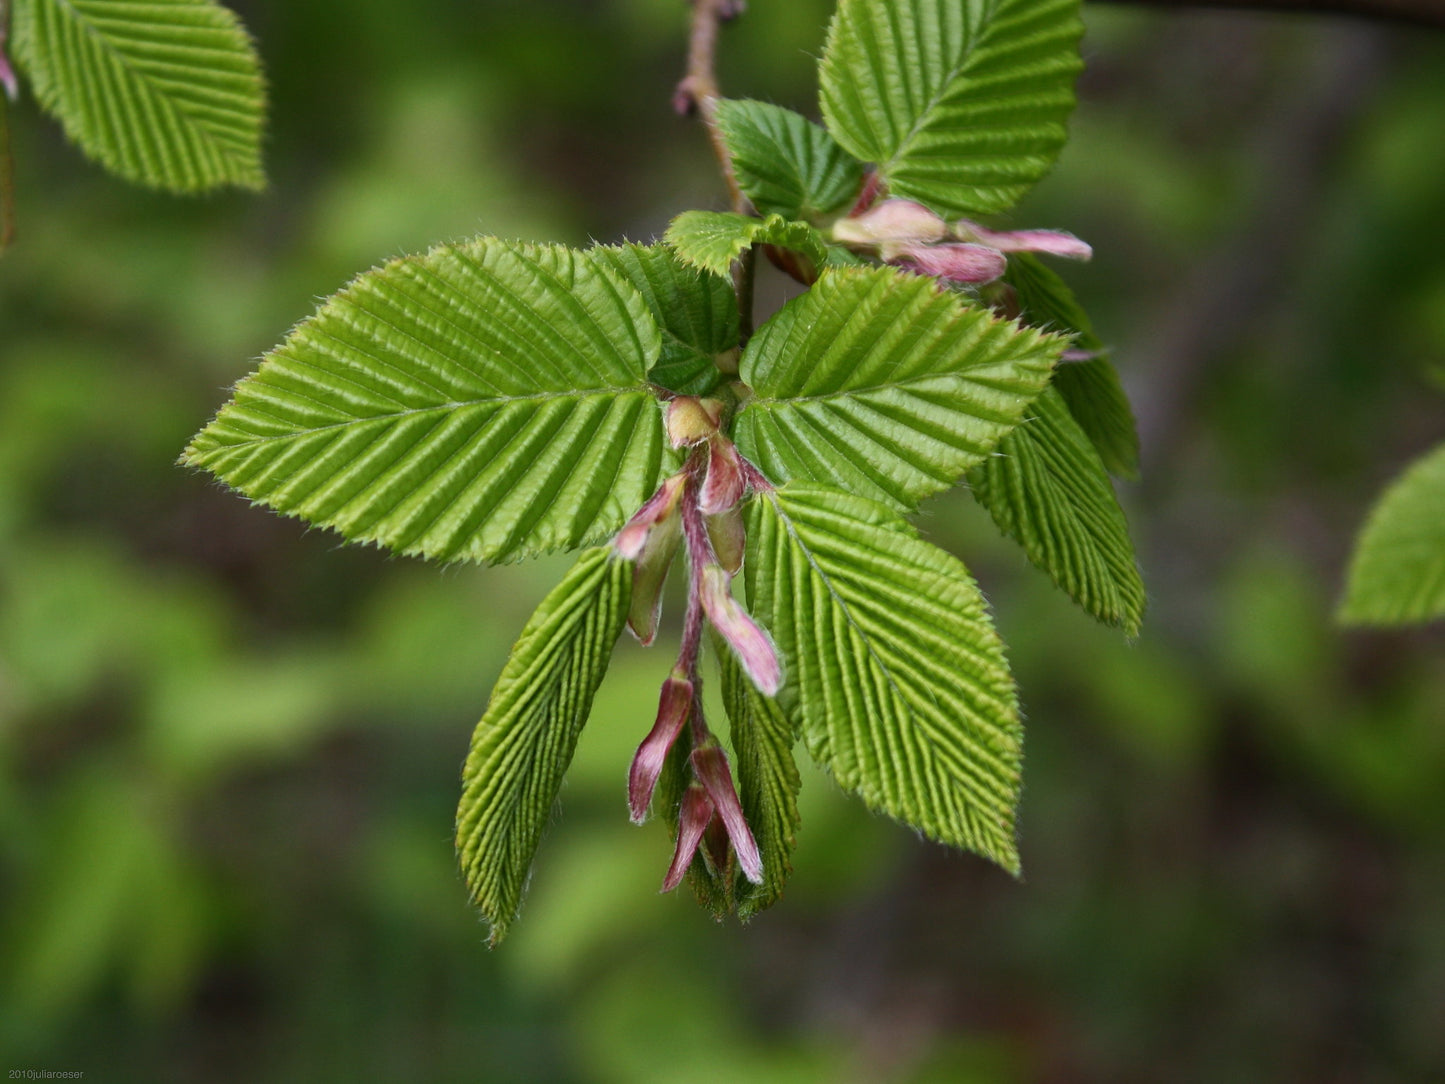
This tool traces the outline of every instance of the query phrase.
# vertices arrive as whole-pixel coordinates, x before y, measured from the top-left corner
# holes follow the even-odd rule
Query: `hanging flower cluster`
[[[1047,230],[993,231],[965,218],[951,224],[921,204],[905,199],[886,199],[833,224],[834,240],[875,254],[883,261],[918,273],[961,284],[980,285],[998,280],[1006,270],[1008,252],[1034,252],[1078,260],[1091,259],[1092,247],[1068,232]]]
[[[679,548],[685,549],[688,566],[687,604],[679,659],[661,689],[656,721],[636,752],[629,773],[629,804],[633,822],[643,823],[668,754],[679,739],[689,742],[692,779],[681,799],[676,850],[661,889],[668,892],[678,886],[699,850],[715,870],[726,866],[729,846],[748,881],[762,884],[763,868],[758,846],[745,818],[724,750],[705,722],[698,669],[703,629],[709,623],[729,646],[752,681],[765,695],[776,695],[783,679],[775,646],[731,594],[731,583],[742,564],[746,536],[740,508],[748,492],[772,487],[722,432],[726,404],[719,400],[677,396],[666,407],[666,428],[673,447],[691,449],[683,469],[668,478],[616,536],[613,546],[620,557],[636,563],[628,627],[645,646],[655,639],[666,577]]]

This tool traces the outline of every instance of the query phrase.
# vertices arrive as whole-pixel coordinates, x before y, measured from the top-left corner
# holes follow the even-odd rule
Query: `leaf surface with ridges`
[[[798,715],[810,753],[846,788],[859,794],[870,807],[891,815],[936,840],[982,854],[1014,873],[1019,868],[1013,821],[1020,788],[1022,731],[1013,681],[984,599],[962,563],[918,537],[889,507],[824,487],[795,484],[756,497],[746,508],[751,555],[745,566],[751,611],[770,632],[784,658],[788,677],[778,702]]]
[[[249,39],[234,13],[211,0],[18,0],[14,5],[14,53],[29,77],[41,105],[56,118],[84,152],[121,177],[148,186],[189,193],[228,184],[259,190],[265,183],[259,152],[266,100],[259,61]]]
[[[1138,633],[1145,606],[1145,594],[1126,520],[1099,455],[1070,414],[1060,395],[1051,388],[1038,397],[1024,422],[1003,439],[996,454],[969,472],[968,482],[976,499],[989,511],[999,528],[1022,546],[1029,559],[1091,615],[1132,635]]]
[[[733,428],[738,447],[776,483],[796,479],[831,484],[860,495],[911,509],[919,499],[955,484],[967,468],[980,461],[1019,420],[1031,400],[1044,387],[1065,340],[1005,321],[941,288],[932,279],[887,268],[828,270],[809,292],[789,302],[753,336],[744,352],[739,374],[754,392]]]
[[[720,276],[728,275],[732,265],[747,249],[755,245],[770,244],[801,253],[817,267],[822,267],[828,259],[828,250],[820,234],[807,223],[788,220],[777,214],[757,218],[729,212],[687,211],[675,218],[666,232],[664,239],[685,263]]]
[[[517,913],[534,856],[597,689],[606,673],[613,647],[624,626],[629,602],[632,565],[616,559],[609,546],[587,551],[533,614],[513,649],[475,731],[463,773],[463,792],[458,809],[456,842],[463,873],[473,900],[491,924],[491,944],[500,942]]]
[[[1078,44],[1083,29],[1076,0],[840,0],[828,37],[820,69],[822,110],[829,130],[845,150],[861,161],[874,162],[891,195],[919,200],[945,215],[1006,211],[1051,168],[1066,139],[1066,122],[1074,104],[1074,80],[1081,67]]]
[[[661,477],[665,451],[661,411],[646,379],[662,348],[661,334],[638,292],[579,253],[556,246],[531,246],[484,238],[397,261],[359,276],[271,352],[185,452],[184,462],[205,468],[258,502],[340,532],[347,538],[441,560],[468,559],[497,561],[581,545],[617,530],[651,493]]]
[[[863,173],[862,165],[845,153],[827,130],[795,112],[770,104],[749,100],[721,100],[717,107],[717,121],[730,155],[738,183],[755,208],[762,214],[779,214],[789,219],[816,220],[845,208],[859,194]]]

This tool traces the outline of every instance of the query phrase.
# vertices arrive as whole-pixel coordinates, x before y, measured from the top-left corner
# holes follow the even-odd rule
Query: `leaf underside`
[[[1113,364],[1103,356],[1059,366],[1052,383],[1068,405],[1071,414],[1090,439],[1110,473],[1130,480],[1139,477],[1139,440],[1133,412]],[[1015,289],[1024,321],[1050,331],[1075,332],[1075,347],[1103,354],[1106,349],[1094,332],[1090,320],[1064,281],[1031,253],[1013,253],[1005,278]]]
[[[727,276],[734,262],[749,248],[755,245],[770,244],[801,253],[817,267],[822,267],[828,258],[828,250],[820,234],[807,223],[788,220],[776,213],[760,219],[730,212],[688,211],[674,218],[663,238],[685,263],[714,275]]]
[[[665,459],[661,412],[645,378],[661,351],[661,335],[639,293],[578,253],[556,246],[530,246],[486,238],[394,262],[357,278],[265,358],[183,456],[261,503],[356,539],[431,558],[498,561],[585,544],[618,529],[657,486]]]
[[[1100,458],[1056,391],[1048,389],[1036,400],[1027,419],[1001,442],[998,453],[970,471],[967,479],[976,499],[989,511],[1000,529],[1021,544],[1029,559],[1091,615],[1134,636],[1139,630],[1145,606],[1145,594],[1126,520]]]
[[[120,177],[145,185],[180,192],[199,191],[227,184],[258,190],[265,184],[259,149],[265,109],[265,95],[258,57],[234,13],[211,0],[20,0],[14,5],[15,55],[31,80],[37,99],[83,151]]]
[[[918,537],[890,508],[825,487],[794,484],[754,499],[747,508],[749,537],[756,556],[745,565],[750,605],[781,651],[789,675],[779,701],[798,716],[813,758],[871,807],[913,826],[937,841],[978,852],[1016,874],[1019,868],[1013,814],[1019,797],[1022,735],[1012,677],[983,598],[961,562]]]
[[[520,906],[531,865],[595,694],[607,670],[612,649],[624,626],[629,602],[632,566],[613,557],[609,547],[587,550],[531,617],[513,649],[475,731],[463,773],[463,791],[457,814],[456,846],[470,895],[491,925],[491,944],[496,945],[505,935]]]
[[[1422,622],[1445,617],[1445,445],[1441,445],[1410,466],[1403,475],[1391,484],[1370,514],[1358,540],[1350,566],[1340,619],[1347,624],[1372,625],[1398,625]]]
[[[716,363],[717,356],[738,346],[738,310],[729,280],[685,266],[668,246],[626,244],[617,246],[597,246],[587,251],[588,257],[634,287],[646,303],[662,332],[662,354],[649,373],[650,381],[682,395],[708,395],[724,379]]]
[[[722,699],[731,723],[731,743],[734,751],[739,797],[762,856],[764,883],[755,886],[734,871],[732,904],[740,918],[746,919],[772,905],[780,897],[789,872],[799,818],[797,798],[802,783],[792,752],[800,729],[780,704],[759,692],[724,644],[715,652],[719,661]]]
[[[826,271],[813,288],[789,303],[749,341],[739,372],[754,394],[736,421],[735,438],[743,453],[775,481],[798,479],[835,485],[857,494],[912,509],[921,498],[954,485],[967,468],[981,461],[1019,420],[1031,400],[1043,389],[1065,340],[998,319],[927,278],[885,268]]]
[[[1066,139],[1066,122],[1074,103],[1073,81],[1081,67],[1077,45],[1082,32],[1078,0],[888,0],[841,0],[830,30],[820,70],[822,110],[830,132],[858,160],[874,162],[891,195],[916,199],[947,215],[1005,211],[1051,168]]]
[[[846,154],[826,130],[795,112],[770,104],[749,100],[721,100],[717,106],[716,119],[729,152],[738,184],[760,214],[778,214],[788,219],[817,220],[844,208],[859,194],[863,175],[862,165]]]

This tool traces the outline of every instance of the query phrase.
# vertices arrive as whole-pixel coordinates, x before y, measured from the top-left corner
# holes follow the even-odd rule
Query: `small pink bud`
[[[3,28],[0,28],[0,86],[9,100],[13,102],[18,101],[19,95],[19,86],[17,77],[8,59],[3,50],[4,40]]]
[[[631,518],[614,539],[614,550],[625,560],[635,561],[640,558],[654,528],[674,518],[686,478],[680,473],[666,478],[655,492]]]
[[[735,506],[727,511],[705,517],[705,524],[709,539],[719,563],[729,575],[736,574],[740,569],[744,558],[746,539],[745,528],[740,507]]]
[[[709,620],[731,647],[743,668],[758,689],[768,696],[775,696],[781,687],[781,666],[774,646],[764,631],[755,623],[730,593],[731,576],[718,564],[703,566],[701,577],[701,595],[704,612]]]
[[[885,260],[907,269],[948,281],[967,284],[981,284],[994,281],[1005,272],[1007,264],[1004,255],[991,247],[969,243],[955,243],[928,245],[906,243],[886,246],[882,254]]]
[[[1002,252],[1035,252],[1065,258],[1087,261],[1092,258],[1092,247],[1069,232],[1048,230],[993,231],[968,220],[960,220],[955,226],[956,235],[966,241],[975,241]]]
[[[709,440],[709,454],[706,477],[699,493],[699,510],[706,515],[712,515],[736,507],[744,495],[745,483],[740,457],[734,444],[719,434]]]
[[[677,448],[696,444],[718,434],[725,405],[721,400],[699,398],[690,396],[678,396],[668,403],[665,414],[665,425],[672,447]]]
[[[656,784],[671,746],[690,716],[694,701],[694,687],[684,674],[675,670],[661,688],[657,717],[653,727],[636,751],[629,772],[629,803],[632,822],[644,823]]]
[[[763,869],[761,857],[754,837],[748,825],[730,773],[725,753],[715,739],[710,738],[691,753],[692,767],[724,825],[745,876],[755,885],[763,882]]]
[[[660,620],[665,583],[682,537],[681,516],[673,515],[664,520],[651,531],[634,567],[632,588],[627,625],[629,630],[643,646],[649,646],[654,640]]]
[[[662,892],[672,891],[680,884],[697,851],[700,842],[714,813],[713,804],[701,783],[694,782],[687,788],[680,803],[678,831],[674,856],[661,887]]]
[[[841,243],[863,245],[890,242],[931,242],[943,240],[948,234],[947,225],[942,218],[918,203],[903,199],[888,199],[876,204],[861,215],[839,219],[833,226],[833,238]]]

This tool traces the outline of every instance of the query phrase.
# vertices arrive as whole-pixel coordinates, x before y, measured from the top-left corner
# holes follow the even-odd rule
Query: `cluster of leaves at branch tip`
[[[747,918],[780,897],[798,832],[797,741],[843,788],[934,840],[981,854],[1014,873],[1023,738],[1013,677],[984,597],[962,561],[921,538],[907,518],[923,499],[963,482],[1025,554],[1091,615],[1133,633],[1144,596],[1109,474],[1134,471],[1138,444],[1116,374],[1066,286],[1036,255],[1088,258],[1088,247],[1064,232],[991,229],[974,218],[1003,211],[1048,170],[1064,140],[1081,30],[1076,0],[841,0],[820,67],[824,126],[773,104],[719,101],[713,115],[755,216],[687,211],[657,244],[569,249],[482,238],[399,260],[358,276],[269,354],[183,455],[257,502],[360,541],[436,560],[504,561],[580,547],[578,561],[526,623],[471,740],[456,828],[462,871],[496,943],[517,916],[532,861],[615,642],[626,627],[645,646],[659,638],[665,583],[676,563],[687,580],[677,653],[627,774],[626,806],[634,822],[658,812],[675,838],[662,889],[689,881],[704,905]],[[730,268],[748,249],[763,248],[810,286],[742,341]],[[730,755],[703,709],[704,653],[712,657],[729,726]]]

